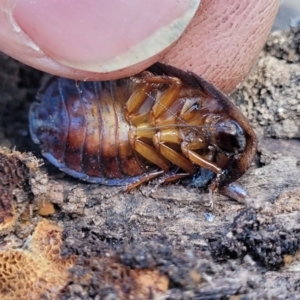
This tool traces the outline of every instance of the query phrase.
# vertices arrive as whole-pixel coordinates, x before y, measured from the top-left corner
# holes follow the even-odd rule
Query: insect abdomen
[[[87,82],[77,83],[73,80],[53,77],[46,84],[40,94],[41,103],[34,103],[31,108],[30,117],[30,129],[34,142],[42,144],[43,154],[50,162],[57,166],[63,171],[73,176],[92,182],[116,185],[134,181],[136,176],[140,176],[144,171],[143,167],[139,164],[128,140],[128,125],[124,118],[123,110],[130,94],[131,86],[127,80],[123,80],[103,82]]]

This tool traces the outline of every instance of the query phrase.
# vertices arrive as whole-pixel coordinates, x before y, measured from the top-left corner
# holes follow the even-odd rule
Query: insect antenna
[[[198,125],[180,124],[172,124],[168,125],[164,125],[156,126],[154,128],[157,129],[164,129],[177,127],[178,128],[188,128],[188,127],[192,129],[198,128],[201,129],[214,129],[218,126],[214,125]],[[153,126],[148,128],[143,128],[143,131],[149,131],[153,130]],[[199,131],[198,133],[200,133]]]

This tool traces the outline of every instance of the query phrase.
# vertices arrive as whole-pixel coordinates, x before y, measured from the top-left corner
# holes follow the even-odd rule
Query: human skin
[[[279,0],[252,1],[246,0],[202,0],[199,8],[193,20],[179,40],[163,51],[159,46],[161,42],[154,34],[165,28],[188,11],[187,1],[179,0],[176,9],[172,5],[173,0],[159,0],[131,0],[121,6],[119,0],[101,1],[63,0],[59,1],[51,0],[0,0],[0,50],[26,64],[52,74],[82,80],[106,80],[129,76],[141,71],[156,61],[160,61],[201,75],[225,92],[230,93],[247,75],[253,66],[267,38],[279,6]],[[150,40],[154,50],[148,56],[141,52],[144,60],[140,61],[133,59],[118,69],[118,62],[124,62],[120,55],[145,40]],[[133,26],[134,20],[140,18],[144,21],[137,26]],[[163,11],[162,17],[158,16],[158,11]],[[113,58],[106,59],[111,52]],[[155,53],[157,44],[159,53]],[[110,34],[106,34],[109,28]]]

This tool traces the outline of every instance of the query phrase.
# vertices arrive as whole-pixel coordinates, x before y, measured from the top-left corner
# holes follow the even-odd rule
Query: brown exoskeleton
[[[44,156],[63,171],[75,177],[91,182],[109,185],[124,185],[130,190],[156,177],[163,176],[165,183],[196,174],[201,167],[210,170],[216,174],[210,185],[210,191],[218,188],[233,198],[241,200],[240,191],[230,187],[230,184],[240,177],[248,168],[252,161],[256,151],[257,142],[254,132],[246,119],[227,97],[212,85],[196,74],[158,63],[151,67],[146,71],[133,77],[114,81],[94,82],[80,82],[56,77],[52,77],[41,90],[38,96],[40,102],[32,105],[30,113],[30,130],[34,142],[41,144]]]

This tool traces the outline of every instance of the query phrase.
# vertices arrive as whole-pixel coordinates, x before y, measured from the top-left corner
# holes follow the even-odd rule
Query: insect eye
[[[215,138],[215,142],[218,146],[219,147],[226,152],[234,153],[235,152],[242,152],[245,150],[246,144],[246,138],[243,130],[239,124],[236,121],[232,120],[227,120],[218,123],[216,129]]]

